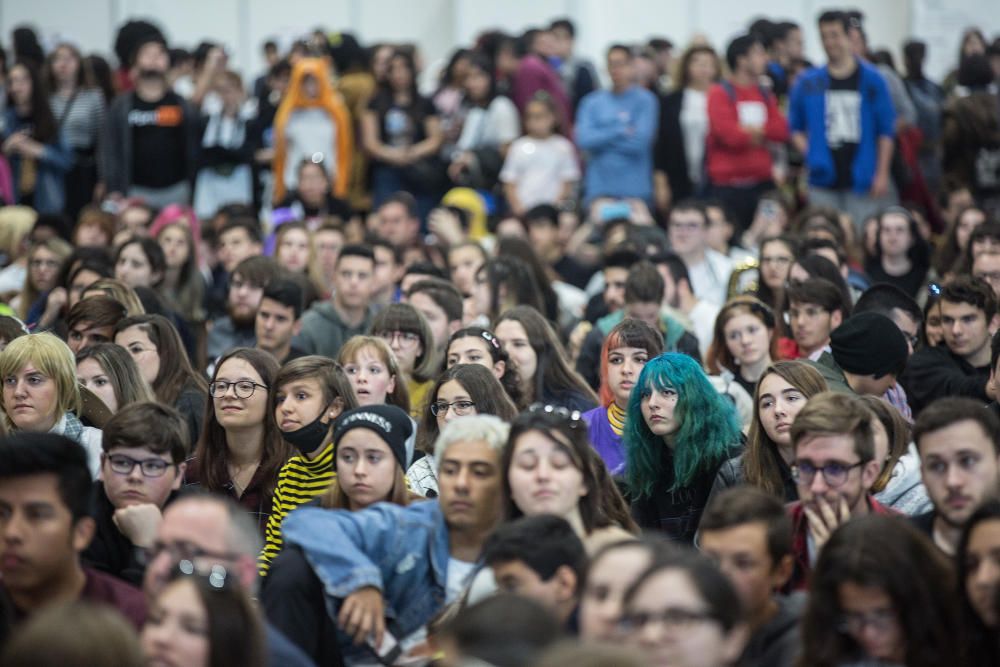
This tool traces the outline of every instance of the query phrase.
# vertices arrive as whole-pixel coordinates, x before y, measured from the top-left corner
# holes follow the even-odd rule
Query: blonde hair
[[[31,364],[42,374],[50,378],[56,383],[58,406],[62,413],[71,412],[78,414],[81,406],[81,398],[77,380],[75,359],[71,350],[63,341],[51,333],[45,332],[22,336],[11,341],[0,355],[0,381],[21,371],[26,365]],[[9,432],[18,430],[8,414],[4,404],[3,421]]]
[[[400,408],[406,412],[410,413],[410,399],[405,379],[402,374],[394,353],[389,346],[383,339],[373,336],[358,335],[347,340],[342,346],[339,352],[337,360],[343,367],[351,363],[363,349],[372,349],[386,367],[389,373],[395,380],[395,387],[393,392],[386,397],[386,403]]]
[[[0,251],[6,254],[12,261],[21,255],[21,245],[25,237],[30,233],[37,218],[37,213],[29,207],[23,206],[5,206],[0,209]]]

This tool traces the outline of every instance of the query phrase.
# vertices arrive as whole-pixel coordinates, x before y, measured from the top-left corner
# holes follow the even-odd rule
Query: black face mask
[[[292,445],[304,455],[312,453],[325,444],[325,440],[330,428],[330,424],[322,421],[323,414],[311,423],[297,430],[288,432],[283,430],[282,434],[283,438]]]

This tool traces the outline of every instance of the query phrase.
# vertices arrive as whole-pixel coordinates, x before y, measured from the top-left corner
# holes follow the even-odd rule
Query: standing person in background
[[[572,109],[575,113],[583,97],[601,87],[600,80],[593,63],[588,59],[574,54],[576,30],[574,23],[569,18],[560,18],[552,22],[549,29],[554,47],[550,62],[555,63],[571,102]]]
[[[72,166],[74,158],[52,113],[44,83],[37,68],[29,62],[17,62],[10,70],[7,85],[9,104],[3,115],[4,126],[0,132],[0,150],[8,161],[13,182],[13,203],[30,206],[40,213],[62,213],[65,202],[65,174]]]
[[[660,99],[659,125],[654,154],[654,177],[656,209],[663,215],[668,211],[672,203],[682,201],[700,193],[705,185],[704,163],[705,143],[709,127],[707,96],[710,86],[720,78],[721,64],[715,51],[708,45],[694,45],[682,55],[679,68],[680,76],[676,89]]]
[[[425,218],[446,186],[445,166],[438,156],[442,141],[439,119],[432,102],[420,95],[417,85],[417,71],[412,57],[401,51],[395,51],[389,61],[388,78],[379,88],[362,119],[362,146],[372,159],[372,205],[376,208],[397,191],[406,190],[416,197],[421,219]]]
[[[294,65],[289,89],[279,107],[274,122],[274,158],[272,166],[274,177],[274,203],[281,202],[287,192],[296,190],[300,164],[307,159],[324,165],[334,196],[341,197],[346,196],[350,173],[351,158],[354,147],[354,132],[348,113],[338,94],[331,88],[329,73],[324,61],[314,58],[304,58]]]
[[[221,102],[221,107],[203,116],[199,123],[200,146],[194,208],[200,218],[209,218],[222,206],[229,204],[253,204],[253,185],[251,169],[253,145],[248,133],[248,120],[243,108],[246,98],[241,78],[234,70],[224,70],[213,76],[212,92]]]
[[[652,202],[653,145],[657,124],[657,101],[652,93],[635,85],[634,57],[628,47],[619,44],[611,46],[607,53],[607,64],[612,83],[611,91],[595,91],[581,101],[576,123],[577,146],[588,154],[584,182],[584,193],[588,202],[599,196],[640,199],[648,203]]]
[[[726,59],[732,73],[730,78],[711,88],[708,97],[709,130],[706,148],[706,168],[713,195],[723,202],[735,220],[737,237],[750,226],[761,194],[773,188],[773,162],[767,143],[784,143],[788,137],[788,125],[777,104],[777,98],[760,84],[767,66],[766,53],[760,39],[753,35],[743,35],[732,41],[727,48]]]
[[[342,96],[350,116],[352,131],[355,138],[360,136],[362,119],[369,103],[376,91],[376,82],[371,70],[368,54],[352,33],[339,32],[330,34],[330,52],[337,77],[335,88]],[[371,207],[371,199],[368,187],[368,158],[362,151],[355,151],[352,161],[346,197],[351,207],[365,211]]]
[[[890,173],[896,117],[885,81],[876,69],[853,55],[849,34],[851,21],[843,11],[828,11],[819,16],[819,26],[824,48],[829,61],[827,66],[810,70],[801,76],[792,90],[789,105],[789,116],[793,145],[804,155],[809,174],[809,201],[811,205],[828,206],[848,212],[859,232],[869,217],[883,207],[895,202]]]
[[[548,54],[544,52],[555,48],[551,35],[546,31],[531,29],[518,38],[507,38],[502,41],[497,52],[496,63],[499,74],[510,79],[510,96],[521,113],[525,112],[528,102],[542,91],[551,98],[559,111],[559,122],[568,130],[572,123],[573,117],[569,98],[558,74],[547,62]]]
[[[94,87],[78,49],[69,43],[62,43],[53,50],[48,59],[46,67],[46,82],[51,95],[49,102],[54,117],[75,157],[73,167],[66,173],[65,190],[66,199],[64,210],[71,220],[76,220],[83,206],[92,202],[99,193],[98,185],[101,180],[98,168],[97,156],[103,149],[106,106],[103,95],[99,89]]]
[[[134,48],[130,62],[130,73],[135,82],[135,90],[116,99],[109,109],[106,128],[107,141],[104,156],[103,174],[110,197],[138,197],[154,208],[162,208],[170,204],[189,204],[196,165],[197,141],[197,113],[182,97],[170,90],[165,76],[170,63],[163,35],[150,33],[144,36]]]

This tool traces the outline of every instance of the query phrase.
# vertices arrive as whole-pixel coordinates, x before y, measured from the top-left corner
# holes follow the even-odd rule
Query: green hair
[[[648,362],[644,367],[630,396],[623,438],[627,461],[626,474],[630,489],[636,497],[650,497],[663,476],[663,448],[667,446],[662,438],[652,433],[642,415],[640,402],[654,390],[674,389],[678,396],[675,413],[680,419],[681,426],[674,436],[673,485],[667,490],[675,491],[688,485],[699,472],[709,469],[729,457],[732,446],[741,441],[740,425],[734,405],[716,391],[697,362],[686,355],[678,353],[664,353]]]

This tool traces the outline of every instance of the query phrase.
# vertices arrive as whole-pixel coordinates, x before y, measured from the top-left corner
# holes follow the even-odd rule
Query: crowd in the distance
[[[337,665],[783,667],[1000,665],[1000,44],[972,28],[963,35],[954,70],[940,86],[923,73],[926,44],[908,40],[901,71],[889,52],[870,48],[860,12],[825,11],[809,26],[759,19],[719,51],[699,37],[682,50],[663,38],[606,49],[607,80],[574,51],[574,24],[565,18],[517,36],[487,31],[433,75],[412,44],[361,45],[353,35],[317,30],[284,50],[265,43],[268,71],[251,82],[230,69],[223,44],[171,49],[155,24],[130,20],[115,36],[116,67],[65,42],[42,47],[34,30],[18,27],[0,61],[0,667]],[[814,65],[803,57],[803,39],[821,39],[825,60]]]

